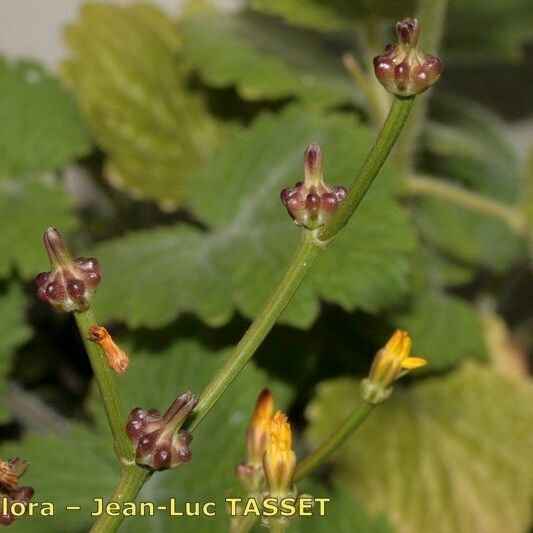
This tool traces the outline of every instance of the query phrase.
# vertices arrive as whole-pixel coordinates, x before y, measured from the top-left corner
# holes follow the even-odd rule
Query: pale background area
[[[37,60],[53,71],[58,62],[65,57],[66,53],[62,35],[62,29],[65,24],[76,18],[79,8],[86,0],[0,0],[0,53],[10,58],[31,58]],[[150,0],[149,2],[171,13],[177,13],[186,0]],[[239,5],[239,0],[216,0],[214,3],[224,9],[233,9]],[[131,0],[102,0],[106,3],[129,4]]]

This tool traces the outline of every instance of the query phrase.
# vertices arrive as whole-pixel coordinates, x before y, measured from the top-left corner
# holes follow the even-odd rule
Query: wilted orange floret
[[[111,369],[120,374],[122,374],[126,371],[129,364],[129,358],[126,352],[119,347],[114,341],[104,326],[92,326],[89,332],[89,339],[100,344],[105,354],[108,363]]]
[[[256,466],[260,466],[269,441],[270,424],[274,407],[274,399],[270,390],[265,388],[260,394],[256,403],[249,429],[247,435],[248,459],[248,463]]]

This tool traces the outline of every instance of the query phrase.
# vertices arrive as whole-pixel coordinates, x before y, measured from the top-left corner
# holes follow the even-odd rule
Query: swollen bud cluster
[[[332,216],[346,196],[347,192],[343,186],[333,187],[327,186],[323,180],[322,171],[323,154],[319,145],[314,143],[309,145],[304,154],[304,181],[296,183],[294,187],[284,189],[280,192],[280,197],[288,212],[297,224],[311,230],[319,228]]]
[[[140,408],[133,409],[126,427],[126,432],[135,447],[136,463],[158,470],[174,468],[189,461],[192,456],[189,447],[193,437],[189,431],[180,428],[186,418],[198,401],[189,391],[180,395],[172,404],[163,416],[156,408],[148,410]]]
[[[421,93],[438,80],[443,70],[443,62],[438,58],[431,55],[425,54],[418,49],[417,43],[420,29],[417,19],[407,18],[396,24],[396,32],[398,36],[397,44],[388,44],[383,55],[375,56],[374,61],[374,67],[376,76],[380,83],[390,92],[399,96],[411,96]]]
[[[40,299],[49,303],[53,306],[66,312],[83,311],[89,306],[92,297],[100,282],[100,264],[95,258],[82,258],[72,259],[65,246],[62,238],[58,231],[50,227],[44,234],[44,244],[50,261],[51,271],[40,273],[36,278],[37,294]]]
[[[7,461],[0,460],[0,499],[5,500],[5,504],[1,507],[7,511],[0,515],[0,525],[9,525],[15,520],[15,516],[12,514],[11,509],[14,504],[21,504],[25,507],[33,496],[34,492],[33,488],[29,486],[18,486],[19,478],[29,469],[29,462],[18,457]]]

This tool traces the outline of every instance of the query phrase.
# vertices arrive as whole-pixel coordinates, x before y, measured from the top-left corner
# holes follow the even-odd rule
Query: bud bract
[[[325,184],[322,175],[322,168],[323,154],[319,144],[313,143],[306,150],[304,154],[304,181],[296,183],[294,187],[284,189],[279,195],[288,212],[297,224],[311,230],[317,229],[324,225],[336,210],[347,194],[345,187],[331,187]]]
[[[396,23],[396,31],[398,39],[396,44],[388,44],[384,54],[376,56],[374,60],[374,68],[377,79],[390,92],[396,95],[406,97],[421,93],[438,80],[443,70],[443,63],[439,58],[422,52],[418,49],[417,43],[420,30],[417,19],[408,18]]]
[[[188,392],[179,396],[173,403],[164,415],[154,409],[147,410],[140,408],[133,409],[126,427],[126,432],[133,444],[135,449],[136,463],[147,466],[155,470],[162,470],[176,467],[189,461],[192,457],[189,447],[193,437],[189,431],[180,429],[186,418],[196,404],[197,398]]]
[[[40,273],[36,278],[37,294],[40,299],[49,303],[53,306],[67,312],[86,310],[100,282],[100,266],[97,260],[93,258],[78,258],[73,260],[67,250],[60,234],[53,228],[49,228],[44,235],[44,244],[50,260],[51,271]]]

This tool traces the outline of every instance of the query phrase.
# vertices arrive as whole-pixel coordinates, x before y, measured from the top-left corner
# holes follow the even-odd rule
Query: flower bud
[[[53,306],[66,312],[83,311],[87,308],[100,282],[100,266],[97,260],[93,258],[78,258],[73,260],[66,249],[61,235],[53,228],[49,228],[44,235],[44,244],[50,260],[51,271],[40,273],[36,278],[37,294],[40,299],[49,303]]]
[[[126,352],[119,347],[114,341],[108,332],[105,327],[93,325],[90,329],[88,336],[89,340],[99,343],[105,355],[110,368],[117,373],[121,374],[125,373],[129,364],[129,358]]]
[[[375,56],[374,61],[374,67],[376,76],[380,83],[390,92],[396,95],[405,97],[421,93],[438,80],[443,70],[443,62],[438,58],[431,55],[425,54],[418,49],[417,43],[420,29],[417,19],[408,18],[396,23],[396,32],[398,36],[397,44],[388,44],[383,55]]]
[[[364,379],[362,383],[362,396],[365,401],[374,404],[380,403],[389,397],[392,391],[392,384],[411,370],[427,365],[427,361],[423,358],[410,356],[411,346],[411,339],[406,331],[396,330],[390,339],[384,347],[378,351],[372,364],[368,378]]]
[[[140,408],[133,409],[126,427],[126,433],[134,445],[137,463],[158,470],[174,468],[189,461],[192,457],[189,447],[193,437],[189,431],[180,429],[187,416],[196,404],[197,399],[188,391],[178,397],[163,416],[155,409],[148,410]]]
[[[264,482],[263,461],[263,457],[268,445],[269,440],[270,424],[272,416],[274,404],[273,396],[268,389],[264,389],[258,397],[250,425],[247,432],[247,460],[237,466],[236,473],[238,478],[249,493],[255,493],[260,490]]]
[[[295,453],[292,449],[292,431],[286,415],[279,410],[270,421],[269,443],[263,458],[263,465],[267,482],[269,495],[275,498],[281,499],[290,494],[294,493],[293,480],[296,463],[296,457]]]
[[[294,219],[295,223],[310,230],[320,228],[332,215],[346,196],[347,192],[344,187],[329,187],[324,183],[322,175],[322,166],[323,154],[319,145],[314,143],[309,145],[304,154],[304,182],[297,182],[294,187],[284,189],[279,195],[290,216]]]
[[[9,525],[15,520],[15,516],[10,511],[12,503],[22,503],[27,505],[33,496],[34,492],[33,488],[28,486],[18,487],[19,478],[29,469],[29,462],[18,457],[7,461],[0,460],[0,499],[5,500],[5,504],[1,507],[6,511],[0,517],[0,525]]]

